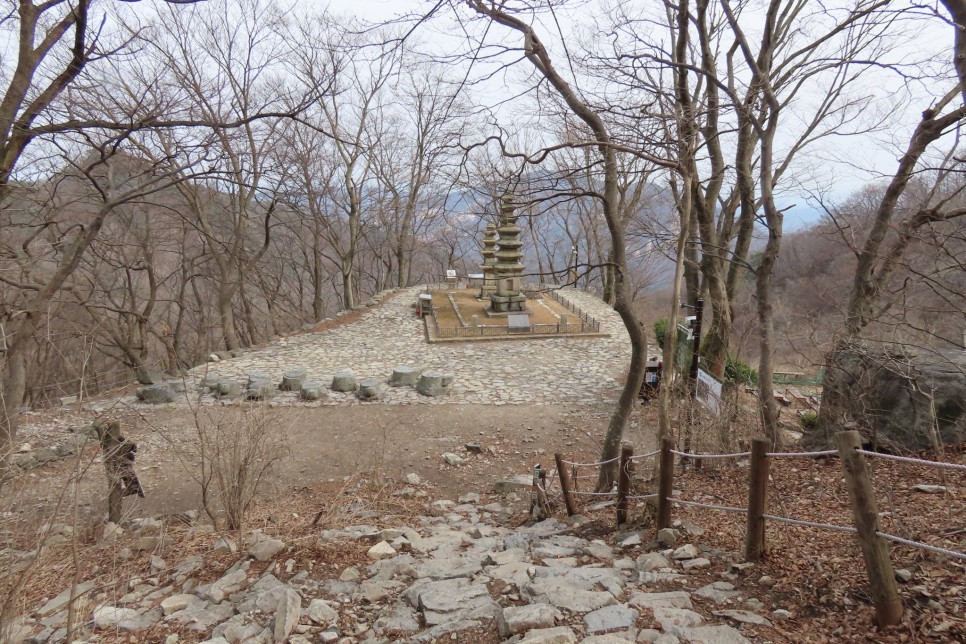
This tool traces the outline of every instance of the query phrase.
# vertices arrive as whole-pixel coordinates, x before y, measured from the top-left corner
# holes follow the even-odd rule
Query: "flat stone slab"
[[[733,627],[725,625],[715,625],[686,628],[673,628],[668,634],[673,635],[683,641],[693,644],[753,644]]]
[[[764,617],[753,612],[744,610],[719,610],[713,611],[713,615],[728,618],[738,622],[757,625],[772,626],[771,621]]]
[[[548,629],[535,629],[529,632],[524,639],[520,641],[521,643],[534,644],[575,644],[577,640],[576,636],[569,627],[562,626]]]
[[[575,586],[570,580],[562,578],[539,579],[524,585],[521,589],[523,595],[527,596],[532,603],[547,603],[559,608],[579,613],[585,613],[617,603],[617,599],[610,592],[602,591],[585,590]]]
[[[661,607],[673,608],[692,609],[693,605],[689,593],[682,591],[675,591],[671,592],[647,593],[636,593],[632,594],[629,603],[640,608],[644,608],[655,609]]]
[[[679,627],[692,627],[701,625],[705,620],[702,615],[692,610],[682,608],[664,607],[657,607],[653,609],[654,619],[660,623],[662,628],[666,632],[670,632]]]
[[[509,606],[502,611],[510,634],[517,634],[536,629],[553,628],[562,615],[558,609],[548,604],[530,604],[522,606]]]
[[[618,630],[626,630],[635,626],[639,611],[624,605],[612,605],[591,612],[584,615],[584,623],[588,633],[594,634]]]
[[[741,595],[741,593],[735,589],[735,586],[729,582],[719,581],[705,586],[697,590],[694,594],[703,598],[710,599],[715,602],[721,604]]]

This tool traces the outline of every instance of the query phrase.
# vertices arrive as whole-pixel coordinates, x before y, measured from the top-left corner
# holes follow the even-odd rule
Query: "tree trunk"
[[[223,341],[226,349],[230,351],[240,348],[235,322],[233,307],[233,297],[234,289],[228,289],[224,287],[219,291],[218,305],[218,309],[223,335]]]
[[[604,184],[603,207],[605,220],[611,237],[611,252],[614,280],[615,308],[622,320],[630,338],[632,353],[626,380],[618,402],[611,415],[601,454],[601,461],[616,460],[601,468],[597,484],[598,490],[610,489],[616,478],[618,467],[616,459],[619,453],[625,427],[637,398],[644,375],[646,356],[646,341],[644,333],[632,309],[628,284],[623,220],[619,213],[618,168],[616,154],[605,124],[598,114],[582,100],[573,89],[555,70],[549,53],[540,41],[532,26],[482,0],[468,0],[468,5],[478,13],[519,32],[524,36],[525,55],[534,67],[553,87],[565,101],[572,112],[586,124],[594,134],[599,152],[604,160]]]
[[[7,342],[8,350],[3,364],[2,394],[3,416],[0,420],[0,485],[5,480],[17,435],[20,409],[26,388],[26,346],[28,338],[26,336],[28,324],[24,323],[12,339]]]

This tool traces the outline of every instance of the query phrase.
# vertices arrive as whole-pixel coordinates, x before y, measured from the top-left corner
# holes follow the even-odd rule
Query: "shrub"
[[[801,414],[801,423],[805,428],[812,429],[816,428],[818,423],[818,413],[812,410],[808,410]]]
[[[287,437],[290,429],[281,419],[268,413],[265,404],[222,410],[208,410],[203,414],[196,411],[195,422],[198,438],[197,445],[203,506],[217,528],[218,523],[212,503],[217,501],[224,513],[226,527],[230,530],[241,530],[248,509],[268,477],[281,462],[290,455],[291,446]]]
[[[659,347],[663,350],[665,337],[668,325],[668,319],[664,318],[654,321],[653,328],[656,341]]]
[[[732,356],[728,356],[726,360],[725,368],[724,372],[725,378],[734,382],[748,386],[757,386],[759,381],[759,375],[757,371],[741,360]]]

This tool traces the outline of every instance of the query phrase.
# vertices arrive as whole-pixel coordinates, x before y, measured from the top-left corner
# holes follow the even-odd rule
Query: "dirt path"
[[[609,404],[591,405],[389,405],[375,404],[316,408],[282,407],[266,410],[270,431],[286,432],[292,451],[271,478],[267,496],[283,488],[299,488],[320,482],[361,475],[402,481],[408,473],[416,473],[439,499],[470,491],[489,490],[497,479],[528,473],[536,462],[553,469],[553,452],[562,450],[568,457],[593,460],[597,456],[610,412]],[[194,416],[184,409],[158,409],[146,417],[128,411],[119,413],[125,433],[139,444],[137,467],[147,498],[126,501],[125,510],[133,516],[156,516],[200,508],[199,486],[194,478]],[[33,471],[25,485],[20,485],[16,505],[19,512],[27,512],[54,501],[68,474],[77,469],[77,461],[71,459]],[[80,465],[86,472],[78,493],[84,507],[103,508],[103,472],[96,448],[92,444]],[[653,440],[644,427],[653,426],[641,407],[627,435],[640,451],[649,450]],[[227,415],[237,419],[237,407],[205,408],[211,422]],[[449,451],[467,460],[456,467],[446,464],[442,456]],[[472,454],[464,448],[470,442],[480,444],[481,454]]]

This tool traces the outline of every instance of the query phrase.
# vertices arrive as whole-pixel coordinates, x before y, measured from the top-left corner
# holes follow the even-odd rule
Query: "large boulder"
[[[900,352],[889,351],[857,345],[833,353],[829,358],[822,404],[821,424],[806,435],[806,443],[814,445],[828,445],[833,434],[847,424],[853,424],[881,447],[919,451],[934,447],[937,441],[947,445],[966,443],[966,350],[933,351],[906,349]]]
[[[157,404],[173,402],[175,399],[175,393],[169,387],[164,384],[152,384],[137,389],[135,393],[138,399],[147,404]]]

